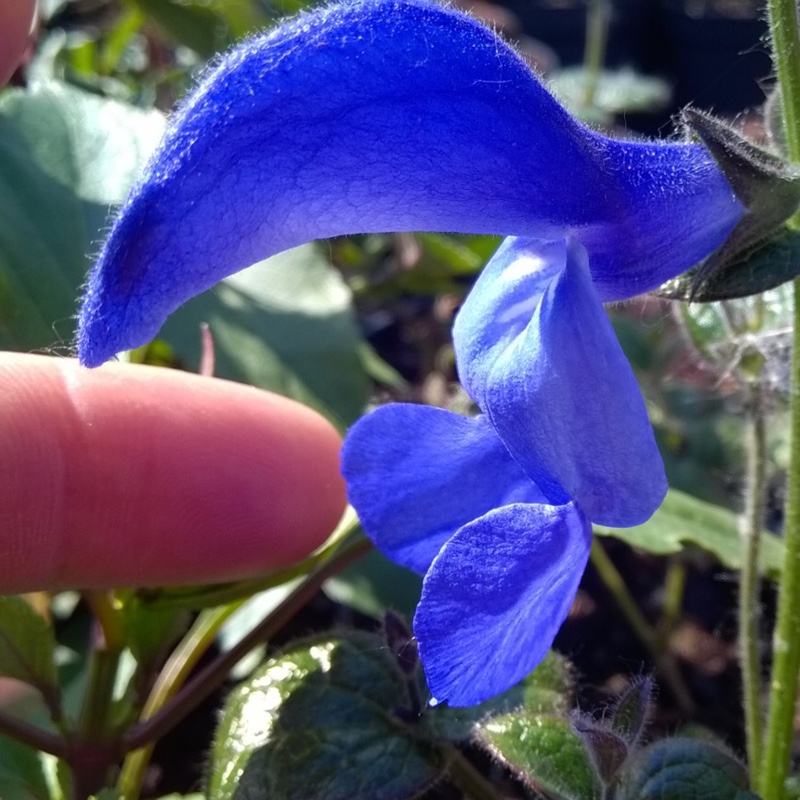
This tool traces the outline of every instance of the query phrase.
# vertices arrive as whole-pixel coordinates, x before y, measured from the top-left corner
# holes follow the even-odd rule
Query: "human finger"
[[[20,61],[28,41],[34,18],[36,4],[35,0],[4,0],[0,5],[0,88],[6,83],[13,73]]]
[[[338,468],[339,435],[325,419],[303,405],[251,387],[162,368],[117,364],[90,371],[71,360],[9,353],[0,354],[0,593],[40,589],[186,584],[237,579],[289,564],[306,556],[329,535],[345,506],[345,492]]]

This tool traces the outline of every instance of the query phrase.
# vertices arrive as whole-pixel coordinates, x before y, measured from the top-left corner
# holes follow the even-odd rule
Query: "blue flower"
[[[247,43],[223,57],[174,116],[164,141],[116,219],[87,285],[78,334],[79,357],[90,367],[153,338],[167,316],[187,299],[260,259],[312,239],[352,233],[412,230],[494,233],[509,236],[481,276],[458,317],[454,333],[460,378],[483,413],[472,420],[435,409],[401,405],[382,408],[356,425],[346,443],[343,463],[352,499],[370,536],[388,556],[426,575],[414,626],[430,688],[437,699],[467,706],[502,690],[526,674],[546,652],[571,602],[587,557],[591,522],[620,526],[641,523],[657,508],[665,490],[662,467],[640,395],[601,304],[642,294],[691,266],[721,244],[743,211],[707,153],[697,145],[618,142],[594,133],[568,116],[510,47],[470,17],[422,0],[359,0],[307,14]]]

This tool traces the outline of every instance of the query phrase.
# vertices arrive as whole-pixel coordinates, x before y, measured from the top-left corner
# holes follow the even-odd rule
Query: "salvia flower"
[[[512,49],[467,15],[421,0],[360,0],[311,12],[239,47],[221,59],[174,116],[163,142],[118,216],[87,285],[78,334],[79,357],[90,367],[152,338],[173,309],[221,279],[265,257],[313,239],[353,233],[417,230],[504,234],[508,237],[478,280],[457,319],[454,334],[460,378],[483,414],[471,419],[436,409],[399,404],[380,409],[357,424],[346,441],[343,462],[352,500],[375,544],[396,561],[426,575],[414,627],[433,697],[459,706],[479,702],[520,680],[543,657],[569,607],[587,558],[591,522],[620,526],[639,524],[657,509],[667,486],[641,396],[601,304],[646,292],[690,267],[721,244],[743,211],[706,151],[695,145],[614,141],[581,126],[557,103]]]

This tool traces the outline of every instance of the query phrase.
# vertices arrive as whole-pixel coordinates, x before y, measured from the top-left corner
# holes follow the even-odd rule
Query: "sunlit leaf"
[[[207,322],[214,342],[216,376],[244,382],[291,397],[316,408],[343,427],[355,420],[362,412],[367,399],[368,382],[361,361],[362,337],[357,327],[349,289],[327,260],[320,245],[308,244],[283,253],[230,277],[188,303],[171,316],[159,335],[172,346],[175,355],[195,372],[199,367],[201,350],[200,323]]]
[[[27,351],[50,347],[63,348],[73,337],[76,298],[104,230],[110,206],[120,203],[163,131],[163,118],[156,112],[146,112],[60,84],[39,84],[27,91],[11,90],[0,95],[0,348]]]
[[[665,555],[681,552],[688,545],[694,545],[714,555],[723,566],[732,569],[741,568],[741,549],[737,516],[726,509],[708,503],[676,490],[670,490],[662,505],[649,521],[642,525],[626,529],[605,527],[596,525],[594,529],[597,534],[611,536],[656,555]],[[782,540],[765,530],[761,540],[761,567],[763,572],[774,579],[778,576],[782,567],[784,547]]]
[[[409,684],[379,637],[349,632],[336,638],[319,638],[295,647],[270,662],[231,694],[217,731],[211,760],[208,793],[211,800],[270,798],[274,800],[288,800],[369,798],[373,800],[404,800],[416,796],[440,777],[440,770],[429,746],[395,715],[398,708],[410,708]]]
[[[568,721],[562,717],[522,711],[490,719],[481,727],[480,740],[485,747],[531,789],[542,790],[553,800],[601,800],[602,788],[583,743]]]

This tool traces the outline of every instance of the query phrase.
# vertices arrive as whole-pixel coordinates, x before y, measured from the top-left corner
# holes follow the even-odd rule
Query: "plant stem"
[[[334,532],[324,545],[301,562],[259,577],[207,587],[199,590],[195,587],[173,588],[166,590],[140,590],[139,594],[142,599],[158,608],[184,608],[196,610],[224,605],[285,584],[296,578],[307,575],[315,568],[328,561],[336,552],[345,540],[359,530],[359,521],[353,510],[348,509]]]
[[[796,280],[794,287],[794,327],[790,395],[790,455],[785,522],[785,559],[781,578],[777,617],[773,641],[774,660],[770,685],[769,711],[763,768],[761,772],[760,791],[765,800],[781,800],[790,761],[797,693],[798,669],[800,665],[800,280]],[[796,0],[768,0],[768,14],[773,46],[773,58],[781,90],[784,127],[790,158],[794,163],[800,163],[800,39]],[[796,228],[800,227],[800,216],[796,213],[789,224]]]
[[[757,788],[762,764],[763,735],[761,701],[761,667],[759,654],[760,582],[759,556],[760,540],[765,508],[766,456],[766,430],[762,387],[758,373],[750,384],[746,415],[746,438],[747,470],[745,508],[741,523],[742,552],[739,597],[739,653],[743,687],[747,752],[751,787]]]
[[[611,16],[611,8],[609,0],[592,0],[588,10],[586,29],[586,40],[584,52],[584,65],[586,72],[586,81],[583,102],[584,107],[591,107],[594,103],[597,88],[605,59],[608,35],[608,28]]]
[[[201,613],[179,645],[173,652],[159,675],[142,711],[141,719],[145,720],[154,716],[181,688],[200,659],[212,645],[222,625],[243,604],[244,599],[220,608],[209,609]],[[126,798],[138,797],[147,766],[152,756],[154,741],[143,747],[135,750],[126,757],[121,770],[117,785],[119,793]]]
[[[791,161],[800,164],[800,32],[798,28],[798,10],[795,0],[768,0],[767,7],[769,24],[773,47],[773,63],[778,76],[782,102],[782,110],[787,147]]]
[[[307,576],[303,581],[280,605],[239,642],[197,674],[170,700],[153,716],[137,724],[125,735],[124,746],[128,751],[140,748],[159,738],[172,728],[200,704],[224,682],[232,668],[256,646],[271,638],[305,606],[328,578],[336,574],[367,553],[372,547],[370,541],[360,536],[356,541],[342,547],[338,553]]]
[[[445,761],[445,769],[451,782],[457,786],[469,800],[500,800],[504,797],[476,768],[463,754],[456,746],[448,744],[442,744],[439,749]]]
[[[0,735],[8,736],[32,748],[55,756],[62,759],[66,758],[69,752],[69,745],[66,740],[54,734],[44,730],[0,709]]]
[[[668,641],[680,618],[683,605],[687,570],[685,564],[680,556],[674,556],[669,561],[664,583],[664,598],[661,616],[658,622],[657,632],[657,645],[660,653],[666,649]]]
[[[668,685],[683,713],[689,715],[694,712],[694,704],[689,691],[685,684],[674,660],[669,653],[662,651],[658,646],[658,634],[643,615],[629,591],[622,577],[600,543],[599,538],[595,537],[592,545],[590,558],[591,562],[636,635],[649,652],[661,675]]]

